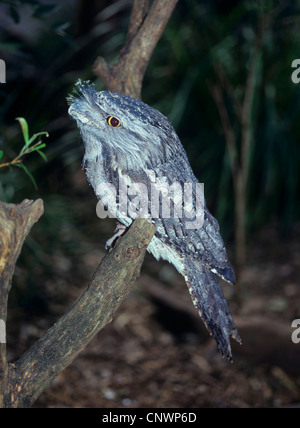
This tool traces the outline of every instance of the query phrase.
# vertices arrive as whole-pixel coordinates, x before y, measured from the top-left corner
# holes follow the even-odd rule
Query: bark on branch
[[[100,57],[97,59],[94,68],[94,72],[103,82],[108,90],[132,96],[139,99],[141,98],[141,91],[143,78],[148,64],[154,49],[178,1],[179,0],[168,0],[164,1],[158,0],[154,0],[149,11],[148,0],[134,0],[131,15],[129,28],[125,44],[121,51],[118,63],[110,67],[104,58]]]
[[[42,200],[33,201],[25,200],[20,205],[6,204],[0,201],[0,293],[0,409],[4,404],[4,396],[9,385],[9,368],[6,357],[6,340],[5,342],[8,297],[11,286],[12,278],[15,269],[15,265],[26,237],[29,233],[32,227],[38,220],[43,213],[43,204]]]
[[[129,230],[110,252],[103,258],[86,290],[65,315],[60,318],[58,322],[17,361],[13,364],[7,364],[5,344],[1,344],[0,386],[0,401],[1,407],[29,407],[52,382],[59,373],[72,362],[77,355],[95,335],[107,324],[112,320],[113,316],[139,274],[146,250],[155,232],[155,227],[144,219],[137,219],[132,225]],[[15,264],[25,238],[33,225],[43,212],[43,204],[41,200],[34,202],[25,200],[21,205],[0,204],[0,222],[1,226],[0,241],[1,253],[0,257],[1,313],[6,315],[7,300]]]

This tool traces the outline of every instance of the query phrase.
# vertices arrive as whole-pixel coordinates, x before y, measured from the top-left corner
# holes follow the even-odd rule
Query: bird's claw
[[[126,226],[120,223],[117,223],[115,231],[116,232],[111,238],[106,241],[105,248],[107,250],[111,247],[112,247],[116,240],[125,233],[126,229]]]

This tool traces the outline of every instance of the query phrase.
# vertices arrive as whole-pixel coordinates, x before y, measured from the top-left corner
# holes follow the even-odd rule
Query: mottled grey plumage
[[[110,182],[118,189],[121,180],[124,175],[130,177],[131,182],[145,184],[149,190],[153,171],[157,181],[172,183],[197,183],[183,147],[174,129],[166,117],[156,110],[138,100],[122,95],[106,91],[96,92],[94,86],[88,82],[83,83],[79,81],[76,86],[79,92],[78,96],[69,96],[69,113],[76,121],[81,133],[85,149],[83,164],[89,182],[93,187],[98,198],[102,199],[104,195],[100,183]],[[207,328],[214,337],[223,355],[231,359],[230,336],[241,342],[223,295],[216,275],[231,283],[235,282],[234,273],[229,263],[223,241],[219,233],[219,227],[217,222],[204,205],[204,225],[199,229],[186,229],[187,218],[173,218],[151,218],[149,202],[148,218],[155,224],[157,231],[147,250],[158,259],[168,260],[184,276],[194,303]],[[106,119],[111,116],[120,120],[121,126],[110,127]],[[130,216],[121,217],[117,215],[118,220],[128,227],[133,221]]]

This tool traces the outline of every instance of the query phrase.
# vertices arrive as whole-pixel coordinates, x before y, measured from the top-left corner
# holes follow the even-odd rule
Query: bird
[[[92,186],[97,197],[105,207],[110,206],[118,223],[117,232],[107,244],[111,246],[115,239],[127,230],[138,215],[143,204],[143,216],[155,225],[156,231],[147,249],[156,259],[170,262],[184,278],[194,305],[211,336],[213,336],[222,355],[232,362],[231,337],[241,344],[240,337],[228,307],[219,282],[218,277],[231,284],[236,283],[234,271],[229,261],[218,223],[206,206],[203,189],[199,197],[200,201],[195,208],[200,183],[194,174],[185,151],[175,130],[167,118],[162,113],[138,99],[125,95],[105,90],[97,92],[95,84],[88,81],[78,80],[72,93],[67,98],[69,106],[68,113],[77,123],[84,146],[83,166],[88,182]],[[181,196],[175,190],[165,205],[172,215],[163,215],[162,208],[164,197],[162,192],[154,205],[151,192],[157,185],[159,189],[170,188],[175,183],[183,189]],[[131,188],[131,199],[125,202],[114,190],[122,187],[127,189]],[[190,204],[180,211],[178,202],[187,199],[185,193],[189,193]]]

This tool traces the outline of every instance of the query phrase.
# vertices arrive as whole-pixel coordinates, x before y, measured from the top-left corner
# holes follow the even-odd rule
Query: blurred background
[[[225,285],[223,289],[243,341],[243,347],[233,345],[234,366],[221,358],[214,342],[209,338],[193,306],[183,280],[169,264],[156,261],[147,254],[140,279],[110,325],[100,332],[36,403],[39,407],[300,407],[300,345],[292,342],[292,321],[300,318],[300,208],[299,197],[300,125],[300,86],[292,82],[292,62],[300,56],[300,1],[180,0],[152,57],[144,81],[141,99],[164,113],[173,124],[186,150],[196,176],[204,183],[207,205],[218,221],[232,262],[237,271],[238,280],[236,288]],[[27,239],[16,268],[9,304],[8,341],[9,359],[14,361],[51,326],[83,291],[104,254],[104,243],[113,233],[115,220],[99,220],[96,215],[96,198],[88,185],[81,167],[83,150],[78,131],[68,115],[66,99],[78,78],[93,80],[99,90],[104,89],[102,82],[92,73],[97,56],[102,56],[111,64],[116,61],[126,38],[131,8],[131,0],[62,0],[0,0],[0,58],[6,62],[6,84],[0,84],[0,149],[3,153],[2,163],[12,160],[23,146],[21,128],[15,117],[26,117],[30,135],[47,130],[50,138],[45,138],[47,163],[36,152],[26,157],[24,163],[35,179],[38,189],[20,168],[0,168],[0,197],[2,201],[17,203],[27,199],[44,199],[45,213]]]

